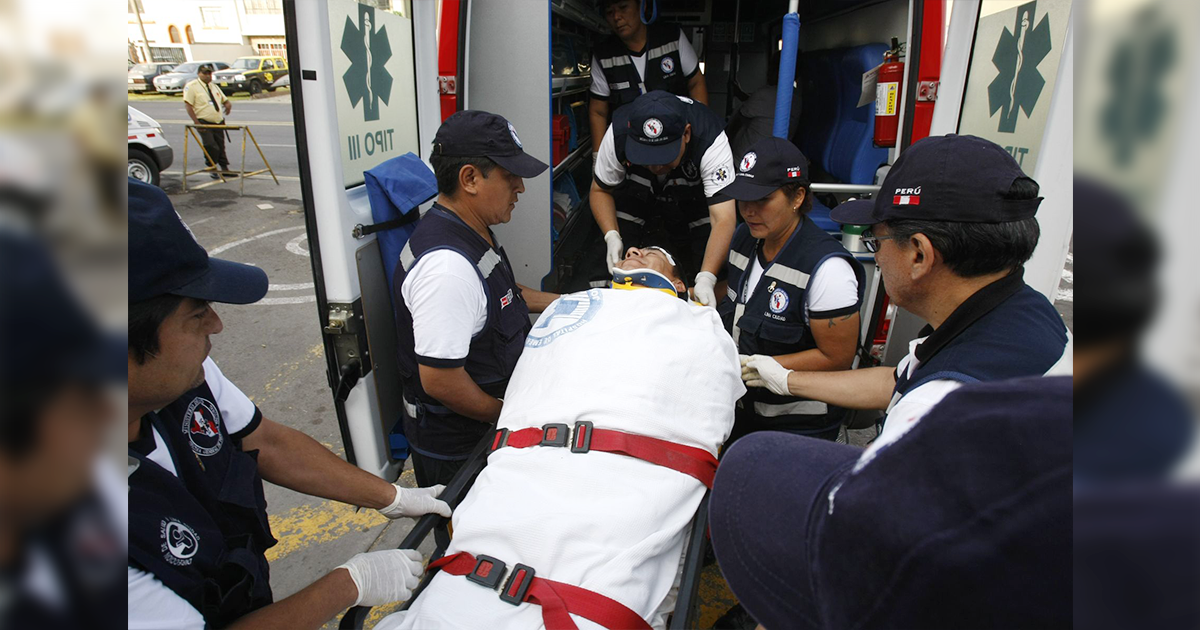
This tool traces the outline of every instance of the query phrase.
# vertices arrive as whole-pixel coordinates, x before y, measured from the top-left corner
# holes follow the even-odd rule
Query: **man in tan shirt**
[[[212,81],[213,68],[209,65],[203,65],[198,69],[197,78],[189,82],[184,88],[183,99],[188,114],[194,124],[223,124],[232,107],[232,103]],[[230,171],[225,148],[226,131],[218,129],[199,129],[206,153],[205,161],[207,166],[212,167],[215,161],[226,176],[236,175]],[[215,172],[210,176],[216,180],[220,176]]]

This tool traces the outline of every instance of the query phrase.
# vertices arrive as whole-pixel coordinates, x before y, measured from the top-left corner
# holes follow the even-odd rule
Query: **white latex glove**
[[[616,264],[622,260],[624,252],[623,243],[619,233],[615,230],[610,230],[604,236],[607,248],[606,260],[609,273],[611,273]]]
[[[389,519],[404,517],[418,517],[430,513],[435,513],[447,518],[451,517],[451,510],[447,503],[436,498],[445,490],[445,485],[438,485],[422,488],[406,488],[393,484],[396,489],[396,497],[389,506],[377,510]]]
[[[415,550],[403,549],[358,553],[337,569],[347,569],[359,595],[353,605],[373,607],[410,599],[413,589],[417,587],[424,570],[421,553]]]
[[[787,385],[788,375],[793,371],[783,368],[774,358],[764,355],[755,355],[742,359],[742,378],[749,387],[765,387],[771,392],[781,395],[791,395]]]
[[[695,299],[703,305],[715,308],[717,304],[714,289],[717,279],[715,275],[707,271],[703,271],[697,274],[693,291]]]

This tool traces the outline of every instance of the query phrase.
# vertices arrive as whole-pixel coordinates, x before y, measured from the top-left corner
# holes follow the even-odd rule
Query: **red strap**
[[[596,428],[592,429],[591,450],[625,455],[672,469],[695,478],[711,489],[718,463],[717,459],[703,449],[683,445],[660,439],[613,430]],[[544,429],[533,427],[508,433],[505,447],[524,448],[538,445],[542,442]]]
[[[522,601],[542,606],[543,619],[547,630],[578,630],[570,615],[578,615],[609,629],[623,629],[650,630],[650,625],[639,615],[619,602],[600,594],[576,586],[534,576]],[[452,575],[464,576],[469,574],[475,569],[476,559],[469,552],[459,552],[430,563],[428,570],[439,569]]]

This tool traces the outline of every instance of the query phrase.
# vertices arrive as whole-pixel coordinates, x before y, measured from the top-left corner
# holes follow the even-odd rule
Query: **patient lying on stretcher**
[[[688,529],[715,469],[717,451],[732,429],[734,403],[744,393],[736,349],[714,310],[678,298],[685,288],[665,250],[632,248],[614,271],[613,289],[596,289],[562,296],[543,313],[531,331],[508,388],[489,462],[453,515],[453,540],[446,552],[446,563],[409,610],[385,618],[376,628],[532,628],[663,627],[671,610]]]

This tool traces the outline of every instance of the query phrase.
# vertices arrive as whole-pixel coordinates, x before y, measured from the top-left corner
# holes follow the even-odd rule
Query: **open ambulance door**
[[[382,162],[411,151],[427,160],[431,139],[440,123],[435,32],[439,2],[399,0],[363,4],[352,0],[284,0],[284,11],[289,67],[293,69],[292,102],[307,233],[328,374],[347,461],[386,480],[395,480],[403,463],[391,458],[388,436],[401,417],[402,402],[396,356],[396,337],[392,306],[377,238],[372,234],[356,236],[356,226],[373,224],[362,173]]]
[[[963,0],[953,2],[929,135],[961,134],[978,136],[993,141],[1010,152],[1028,175],[1038,182],[1043,201],[1037,214],[1041,232],[1038,246],[1025,268],[1025,282],[1054,301],[1070,245],[1073,225],[1073,49],[1072,0],[985,1]],[[908,343],[925,323],[901,308],[892,320],[883,357],[884,365],[896,365],[908,351]],[[905,126],[911,127],[913,118],[909,97],[917,86],[917,78],[906,71],[899,152],[907,149]],[[913,40],[920,40],[919,21],[909,21]],[[881,190],[878,194],[889,195],[893,191]]]

